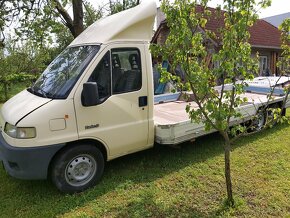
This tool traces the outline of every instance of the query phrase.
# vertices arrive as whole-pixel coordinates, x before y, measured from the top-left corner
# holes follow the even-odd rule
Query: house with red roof
[[[249,29],[250,35],[249,43],[251,44],[252,51],[252,55],[255,56],[258,51],[259,57],[259,75],[263,76],[270,72],[270,75],[279,75],[279,70],[276,65],[281,53],[281,33],[278,28],[267,22],[264,20],[260,19],[255,22],[255,24]],[[158,7],[157,20],[157,29],[152,39],[152,43],[160,44],[164,43],[170,31],[167,25],[167,22],[165,16]],[[211,16],[208,20],[205,29],[215,32],[218,36],[218,28],[224,27],[224,23],[223,16],[213,16],[218,12],[213,8],[208,8],[211,12]],[[221,42],[219,38],[211,41],[210,49],[214,51],[212,52],[218,51],[221,47]],[[202,10],[200,6],[197,6],[196,11],[200,11]]]

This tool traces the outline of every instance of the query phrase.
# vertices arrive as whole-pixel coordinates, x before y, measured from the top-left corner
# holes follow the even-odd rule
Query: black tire
[[[57,188],[62,192],[67,193],[72,193],[81,192],[87,189],[96,185],[101,178],[104,170],[104,158],[102,152],[96,147],[92,145],[86,144],[79,144],[75,145],[71,145],[59,153],[53,160],[50,170],[50,174],[52,181]]]

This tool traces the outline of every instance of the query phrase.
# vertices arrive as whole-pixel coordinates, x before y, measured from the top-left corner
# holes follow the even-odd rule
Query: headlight
[[[24,139],[35,138],[36,136],[36,129],[33,127],[17,127],[8,123],[6,123],[4,130],[5,133],[11,137],[20,139]]]

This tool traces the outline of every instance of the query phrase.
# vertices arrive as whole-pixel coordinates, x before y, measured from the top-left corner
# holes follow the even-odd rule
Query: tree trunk
[[[112,15],[114,10],[114,6],[111,0],[109,0],[110,12],[111,16]]]
[[[224,138],[225,142],[224,147],[224,151],[225,169],[225,177],[226,181],[227,195],[227,201],[229,205],[230,206],[234,206],[234,202],[232,190],[231,172],[230,163],[230,152],[231,150],[230,141],[229,137],[227,133],[221,133]]]
[[[74,0],[72,1],[73,7],[73,12],[74,18],[73,22],[74,32],[74,38],[75,38],[84,30],[83,19],[84,14],[83,13],[83,1],[81,0]]]
[[[127,9],[126,8],[126,0],[123,0],[123,10]]]

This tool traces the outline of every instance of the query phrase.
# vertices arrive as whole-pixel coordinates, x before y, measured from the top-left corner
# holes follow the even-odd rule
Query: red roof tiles
[[[255,24],[250,28],[250,32],[251,36],[249,41],[251,45],[259,47],[259,46],[266,47],[280,47],[281,45],[281,32],[274,26],[267,22],[263,20],[259,19],[260,20],[257,20]]]
[[[276,27],[265,21],[260,19],[256,21],[256,22],[250,29],[250,38],[249,42],[253,47],[276,48],[280,48],[281,44],[281,42],[280,38],[281,32]],[[220,17],[215,16],[217,12],[216,9],[212,8],[208,8],[211,12],[211,17],[209,18],[205,28],[206,29],[210,30],[216,33],[217,36],[219,36],[218,29],[224,27],[224,21],[223,16],[218,16]],[[160,34],[159,28],[161,28],[162,25],[166,25],[166,20],[165,22],[163,21],[159,27],[154,36],[152,41],[157,38],[156,34]],[[195,10],[199,12],[203,9],[199,6],[197,6]],[[222,14],[224,13],[222,10]]]

